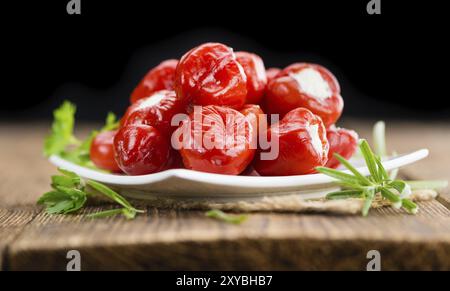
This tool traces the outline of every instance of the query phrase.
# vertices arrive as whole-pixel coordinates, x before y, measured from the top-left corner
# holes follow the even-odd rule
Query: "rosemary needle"
[[[417,213],[419,207],[413,202],[407,198],[411,192],[411,188],[406,181],[398,180],[391,180],[387,172],[383,166],[379,155],[374,154],[367,141],[363,139],[359,142],[359,147],[370,173],[367,177],[363,175],[349,162],[337,153],[333,154],[352,174],[345,173],[341,171],[324,167],[317,167],[316,170],[337,180],[340,184],[345,185],[345,190],[334,192],[327,194],[327,199],[335,199],[360,198],[364,199],[364,203],[362,211],[363,216],[367,215],[374,199],[376,193],[380,193],[383,198],[389,200],[395,208],[402,208],[413,214]]]

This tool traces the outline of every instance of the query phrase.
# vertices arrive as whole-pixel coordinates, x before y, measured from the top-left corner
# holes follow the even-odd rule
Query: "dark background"
[[[51,110],[67,98],[78,105],[78,118],[84,120],[101,120],[109,110],[122,114],[128,103],[129,94],[146,71],[166,58],[178,58],[189,49],[204,42],[217,41],[225,43],[237,50],[254,51],[263,58],[267,67],[283,67],[293,62],[304,61],[320,63],[334,72],[341,84],[345,105],[345,115],[372,118],[401,118],[425,120],[448,119],[450,110],[448,72],[448,16],[442,1],[403,1],[381,0],[382,15],[368,15],[365,8],[369,0],[339,1],[211,1],[132,1],[81,0],[82,15],[67,15],[66,9],[67,0],[54,1],[18,1],[2,5],[1,31],[1,53],[2,89],[0,111],[0,120],[14,120],[25,121],[51,118]]]

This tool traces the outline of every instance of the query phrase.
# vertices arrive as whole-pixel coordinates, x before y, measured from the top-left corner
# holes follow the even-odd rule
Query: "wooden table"
[[[295,214],[251,214],[248,221],[238,226],[225,224],[205,217],[203,212],[148,209],[148,213],[132,221],[116,218],[97,220],[87,220],[83,215],[99,209],[92,206],[78,215],[62,216],[49,216],[35,205],[36,198],[49,189],[49,179],[56,169],[41,156],[42,139],[50,125],[42,123],[0,124],[0,250],[0,267],[6,270],[65,270],[67,262],[66,252],[73,249],[80,251],[82,259],[82,270],[116,269],[123,270],[333,270],[365,270],[368,260],[365,256],[369,250],[378,250],[381,255],[381,264],[383,270],[410,269],[450,269],[450,202],[448,190],[444,190],[438,200],[420,203],[420,213],[414,216],[389,208],[372,210],[369,217]],[[429,159],[404,169],[403,175],[412,179],[450,179],[450,126],[445,123],[435,123],[388,122],[388,141],[391,149],[404,152],[427,146],[431,152]],[[370,122],[350,120],[344,124],[359,131],[363,137],[368,135]]]

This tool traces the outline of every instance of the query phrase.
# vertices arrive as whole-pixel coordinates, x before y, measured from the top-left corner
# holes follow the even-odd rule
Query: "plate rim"
[[[271,188],[282,187],[289,187],[305,185],[311,185],[331,183],[336,180],[321,173],[313,174],[285,176],[239,176],[209,173],[185,169],[171,169],[151,174],[136,176],[129,176],[104,173],[75,164],[53,154],[48,160],[54,165],[76,173],[82,177],[110,185],[121,186],[133,186],[146,185],[163,181],[172,178],[176,178],[194,182],[212,184],[220,186],[236,186],[244,188],[267,187]],[[429,149],[423,148],[412,152],[396,156],[391,159],[382,162],[387,171],[409,165],[425,158],[429,155]],[[369,171],[367,167],[363,166],[356,168],[364,175],[368,175]],[[347,169],[343,173],[351,173]]]

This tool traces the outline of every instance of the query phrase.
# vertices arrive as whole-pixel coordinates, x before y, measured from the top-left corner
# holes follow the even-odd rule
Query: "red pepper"
[[[259,130],[259,124],[260,122],[264,122],[266,127],[267,127],[266,117],[263,111],[259,105],[251,104],[245,104],[240,111],[248,120],[253,129],[255,133],[255,139],[257,138],[257,134]]]
[[[136,87],[132,93],[130,98],[130,102],[134,103],[138,100],[149,96],[153,93],[160,90],[173,90],[174,86],[175,71],[179,60],[174,59],[170,59],[162,62],[157,66],[149,71]]]
[[[358,134],[354,131],[343,128],[339,128],[334,125],[327,129],[327,138],[329,142],[330,146],[328,157],[328,161],[325,167],[336,168],[341,164],[332,154],[337,153],[347,159],[351,158],[356,151],[358,147]]]
[[[192,112],[193,106],[198,105],[204,106],[211,105],[227,106],[236,109],[240,109],[245,102],[247,94],[247,79],[242,67],[236,59],[232,49],[220,43],[206,43],[191,50],[182,57],[177,67],[175,81],[175,89],[177,96],[183,100],[187,105],[187,111]]]
[[[121,171],[114,157],[113,141],[117,131],[104,131],[96,135],[91,144],[90,151],[90,157],[95,166],[102,169],[108,170],[112,172],[119,172]]]
[[[267,78],[265,69],[264,64],[262,60],[258,55],[246,52],[236,52],[236,56],[237,60],[244,70],[245,74],[247,78],[247,89],[246,104],[256,104],[260,103],[264,93],[267,82]]]
[[[329,146],[326,136],[326,130],[320,117],[317,116],[307,109],[303,108],[298,108],[287,113],[281,121],[272,125],[267,132],[268,138],[273,147],[269,150],[262,150],[257,154],[254,166],[256,171],[261,175],[271,176],[299,175],[313,173],[316,166],[323,166],[327,162]],[[268,159],[264,159],[262,153],[272,152],[276,154]],[[278,151],[274,150],[273,146],[278,146]]]
[[[267,84],[271,82],[272,80],[276,78],[281,71],[281,69],[277,68],[270,68],[266,70],[267,82]]]
[[[180,152],[183,159],[184,166],[189,169],[206,172],[222,174],[237,175],[244,171],[254,157],[255,149],[251,147],[251,142],[254,137],[254,133],[249,122],[245,116],[239,112],[230,108],[210,105],[202,107],[192,113],[188,119],[184,120],[182,124],[174,133],[176,137],[180,137]]]
[[[268,86],[265,102],[265,108],[268,113],[272,114],[276,113],[281,115],[280,118],[290,111],[296,108],[303,107],[308,109],[322,118],[325,126],[329,126],[337,121],[341,114],[343,109],[343,101],[340,92],[340,87],[336,79],[332,73],[320,65],[304,63],[297,63],[289,66],[280,72],[277,76]]]
[[[166,136],[162,135],[155,127],[148,125],[130,125],[121,127],[114,138],[114,148],[116,161],[122,171],[129,175],[140,175],[158,172],[167,168],[170,160],[170,146]]]
[[[174,91],[162,90],[153,93],[149,96],[141,99],[131,105],[130,105],[121,121],[121,126],[144,124],[154,126],[162,134],[170,136],[176,128],[171,126],[171,121],[175,114],[184,113],[184,105],[176,95]]]

